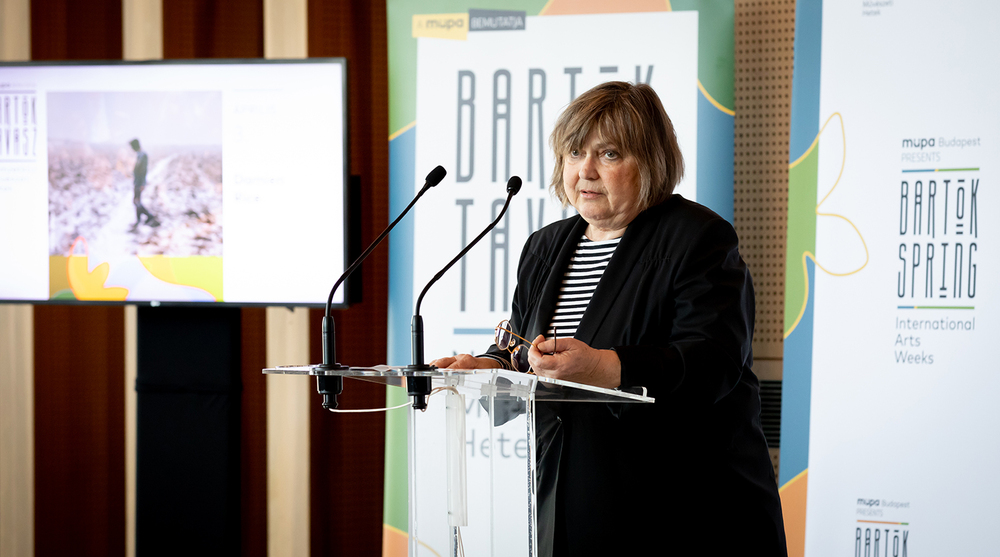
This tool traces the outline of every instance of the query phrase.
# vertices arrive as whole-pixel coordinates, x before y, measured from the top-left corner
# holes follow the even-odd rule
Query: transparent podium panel
[[[534,506],[534,448],[530,394],[533,381],[526,374],[509,378],[494,373],[491,384],[460,387],[456,384],[444,386],[429,398],[427,411],[410,410],[410,469],[411,485],[410,512],[411,556],[458,555],[461,544],[465,555],[534,555],[535,539],[532,530]],[[498,382],[508,390],[521,391],[523,396],[507,395],[489,396],[490,388]],[[459,383],[453,377],[448,383]]]
[[[655,401],[644,394],[607,389],[504,370],[450,370],[410,371],[400,367],[383,366],[325,371],[314,366],[282,366],[263,370],[268,374],[334,375],[404,388],[409,377],[431,377],[431,391],[425,412],[408,408],[409,556],[422,557],[469,555],[482,556],[537,555],[535,467],[535,408],[547,402],[599,403],[650,403]]]

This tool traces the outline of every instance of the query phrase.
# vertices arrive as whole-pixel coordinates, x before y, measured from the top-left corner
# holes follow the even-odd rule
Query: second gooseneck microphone
[[[506,190],[508,194],[505,204],[497,217],[454,258],[431,279],[423,289],[418,297],[415,307],[415,312],[411,321],[411,357],[412,363],[404,370],[418,372],[431,370],[435,368],[424,363],[423,323],[420,311],[422,301],[429,288],[435,283],[477,243],[499,223],[508,209],[513,196],[518,193],[522,185],[522,181],[518,176],[513,176],[507,181]],[[426,397],[430,392],[430,377],[407,376],[407,390],[409,395],[413,397],[413,407],[422,410],[426,409]]]

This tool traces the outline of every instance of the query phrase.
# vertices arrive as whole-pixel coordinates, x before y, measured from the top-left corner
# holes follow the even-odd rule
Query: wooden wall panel
[[[769,434],[780,429],[780,384],[783,362],[785,272],[791,84],[792,80],[795,13],[795,0],[736,0],[735,7],[735,227],[741,241],[741,252],[752,273],[756,295],[756,319],[753,343],[754,371],[762,383],[762,419]],[[772,434],[769,439],[772,462],[778,475],[780,451]]]
[[[4,0],[0,5],[0,61],[24,61],[30,59],[31,44],[30,37],[30,0]]]
[[[73,540],[75,553],[110,555],[121,554],[124,543],[123,397],[123,313],[122,308],[85,306],[38,306],[35,324],[38,375],[53,379],[53,385],[40,378],[37,413],[49,439],[37,449],[39,478],[49,474],[56,481],[39,488],[39,555],[60,551],[62,540]],[[368,243],[388,222],[387,72],[384,3],[310,2],[309,45],[311,56],[346,56],[349,60],[351,173],[362,176],[362,241]],[[379,414],[355,421],[320,413],[318,401],[313,410],[313,505],[313,553],[380,554],[384,420]],[[263,7],[261,2],[179,0],[163,3],[163,53],[165,58],[254,58],[263,56]],[[264,327],[263,310],[243,310],[242,498],[243,554],[261,555],[266,551],[265,395],[259,369],[263,367]],[[32,0],[32,54],[34,59],[120,59],[122,55],[122,2],[71,2],[67,0]],[[379,363],[385,361],[386,339],[387,256],[384,246],[365,266],[365,302],[339,313],[340,351],[346,362]],[[361,384],[350,388],[341,401],[344,407],[378,406],[384,404],[384,389]],[[76,404],[88,418],[69,424],[68,415],[52,408]],[[71,362],[77,375],[69,382],[54,381]],[[78,388],[89,366],[98,377],[86,378],[87,389]],[[75,343],[89,346],[83,354],[73,351]],[[78,442],[59,442],[65,435],[77,436]],[[61,394],[44,401],[50,388]],[[76,532],[72,524],[85,525],[87,532]],[[71,337],[58,323],[70,323]],[[74,452],[72,459],[64,453],[67,447]],[[61,532],[47,531],[57,525]]]
[[[243,387],[241,403],[241,554],[246,557],[267,557],[267,476],[266,433],[266,401],[265,378],[261,371],[266,365],[266,325],[265,308],[244,308],[241,315],[242,333],[241,375]]]
[[[163,3],[163,33],[164,37],[163,54],[164,59],[213,58],[258,58],[263,56],[263,2],[240,0],[172,0]]]
[[[753,344],[755,364],[757,360],[781,360],[783,355],[784,284],[788,186],[788,152],[795,13],[795,0],[737,0],[735,10],[735,227],[741,241],[741,252],[752,273],[756,295],[756,323]],[[761,379],[780,379],[780,362],[777,375]]]
[[[34,311],[35,395],[35,556],[72,554],[125,555],[124,371],[124,310],[120,307],[79,306],[35,306]],[[31,0],[31,57],[35,60],[121,59],[122,53],[122,5],[120,0],[99,0],[75,3],[68,0]]]
[[[244,308],[241,313],[242,333],[241,376],[243,387],[241,402],[241,555],[264,557],[267,553],[267,483],[266,396],[265,379],[261,372],[266,365],[266,318],[264,308]],[[263,2],[231,0],[172,0],[163,3],[163,58],[170,59],[211,58],[258,58],[263,56]]]
[[[351,174],[361,176],[361,246],[366,247],[388,223],[388,77],[385,3],[342,0],[310,0],[308,6],[308,37],[309,57],[344,56],[348,62],[349,144]],[[321,409],[318,396],[311,407],[312,455],[312,555],[381,555],[384,445],[384,414],[331,414]],[[363,264],[363,301],[349,309],[336,312],[338,360],[355,366],[386,363],[386,326],[388,283],[388,251],[385,243]],[[365,408],[385,406],[385,388],[356,381],[347,383],[340,399],[342,408]],[[313,310],[311,322],[312,362],[322,359],[319,347],[321,310]]]
[[[310,459],[309,455],[310,435],[310,403],[313,381],[304,376],[269,375],[266,380],[267,398],[267,444],[268,550],[270,555],[281,555],[285,557],[308,557],[310,544]],[[267,326],[267,367],[309,361],[309,309],[300,308],[269,307],[266,312]]]
[[[124,390],[124,310],[120,307],[39,305],[34,307],[35,415],[35,555],[125,555]]]
[[[123,50],[122,35],[122,0],[89,0],[85,2],[69,0],[31,0],[31,56],[33,60],[88,60],[121,59]]]
[[[736,231],[740,238],[740,250],[752,273],[757,297],[757,318],[753,342],[754,360],[781,360],[784,340],[785,290],[785,229],[787,225],[788,187],[788,132],[791,116],[792,50],[795,39],[795,0],[737,0],[735,20],[736,72],[736,130],[735,163]],[[780,369],[777,376],[764,379],[781,379]]]
[[[31,557],[34,547],[34,413],[33,308],[26,304],[0,304],[0,557]]]

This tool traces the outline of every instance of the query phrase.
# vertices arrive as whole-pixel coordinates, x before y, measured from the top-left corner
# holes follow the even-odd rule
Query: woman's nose
[[[580,167],[579,176],[581,179],[590,180],[595,180],[599,178],[599,175],[597,171],[597,166],[595,156],[589,155],[584,158]]]

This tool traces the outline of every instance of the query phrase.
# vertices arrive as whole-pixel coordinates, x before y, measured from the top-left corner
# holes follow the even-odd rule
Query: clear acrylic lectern
[[[535,405],[551,402],[592,403],[652,403],[655,399],[639,394],[612,390],[503,370],[460,370],[440,369],[424,372],[405,371],[402,367],[382,366],[323,372],[312,366],[281,366],[263,370],[268,374],[335,375],[405,388],[408,376],[431,377],[432,391],[426,412],[409,409],[408,434],[409,524],[409,553],[411,557],[458,555],[463,547],[465,555],[537,555],[535,480]]]

